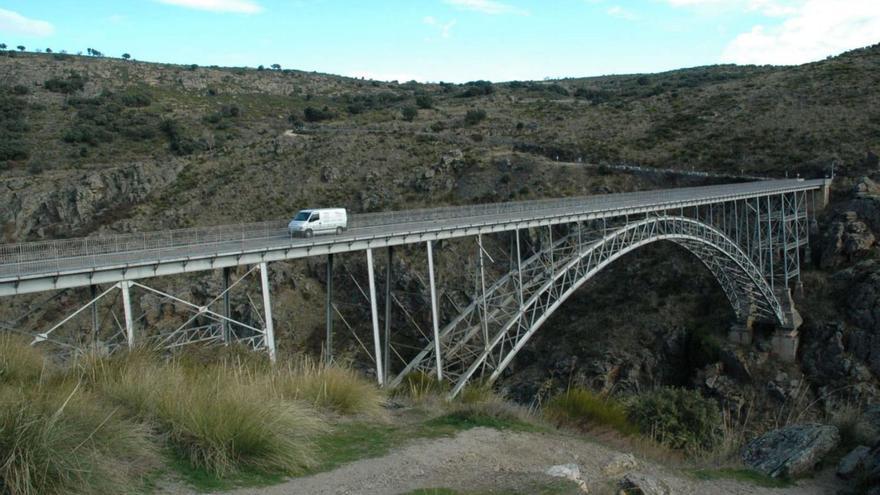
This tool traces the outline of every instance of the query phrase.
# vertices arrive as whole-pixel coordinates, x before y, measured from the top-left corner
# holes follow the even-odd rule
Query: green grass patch
[[[231,475],[221,478],[201,467],[192,466],[188,458],[178,453],[172,451],[167,454],[167,464],[180,478],[196,491],[203,493],[208,493],[220,491],[228,491],[236,488],[269,486],[283,482],[285,477],[282,473],[271,473],[248,468],[241,468]]]
[[[787,479],[783,479],[773,478],[753,470],[741,468],[721,468],[719,469],[701,469],[692,471],[693,476],[701,480],[709,480],[728,479],[748,483],[767,488],[783,488],[793,486],[793,482]]]
[[[430,420],[425,423],[425,427],[429,428],[440,429],[447,428],[455,432],[462,431],[477,427],[481,427],[492,428],[502,430],[507,429],[521,431],[537,431],[541,429],[535,425],[526,422],[514,417],[494,415],[477,410],[463,409],[448,413]]]
[[[573,388],[552,398],[544,408],[544,416],[555,424],[584,428],[598,426],[609,427],[621,433],[628,435],[637,433],[638,429],[629,421],[625,407],[613,398],[596,394],[589,390],[581,388]]]

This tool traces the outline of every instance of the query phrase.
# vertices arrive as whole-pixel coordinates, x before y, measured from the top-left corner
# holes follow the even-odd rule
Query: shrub
[[[440,382],[432,375],[422,372],[413,372],[406,375],[400,385],[391,391],[393,397],[407,397],[415,401],[420,401],[433,398],[438,398],[444,395],[448,390],[447,382]]]
[[[45,81],[43,86],[48,90],[54,92],[68,94],[82,90],[84,88],[85,80],[82,76],[72,71],[65,79],[54,77]]]
[[[140,92],[129,92],[121,95],[120,100],[126,107],[138,108],[139,107],[146,107],[151,105],[152,101],[148,94]]]
[[[409,106],[402,108],[402,116],[404,120],[412,122],[418,114],[418,110],[416,107]]]
[[[137,480],[158,464],[156,450],[144,425],[121,418],[115,410],[104,407],[98,399],[74,386],[60,386],[48,388],[43,386],[28,390],[15,390],[8,387],[0,389],[0,489],[8,495],[103,494],[131,493],[141,483]]]
[[[636,427],[628,420],[626,410],[622,404],[609,397],[598,395],[587,389],[581,388],[572,388],[552,398],[543,409],[544,416],[549,420],[559,425],[565,425],[580,428],[587,428],[591,426],[606,426],[625,434],[632,434],[637,432]]]
[[[481,109],[473,109],[467,111],[464,120],[465,124],[469,126],[475,125],[486,119],[487,115],[485,111]]]
[[[309,107],[305,108],[303,116],[306,122],[318,122],[331,119],[336,116],[332,113],[326,105],[323,109],[317,109],[313,107]]]
[[[457,96],[462,97],[472,97],[488,95],[494,93],[494,85],[489,81],[480,80],[466,83],[464,91]]]
[[[433,106],[433,98],[428,94],[423,93],[417,95],[415,99],[416,106],[421,109],[431,109]]]
[[[675,449],[682,449],[692,453],[701,450],[709,450],[716,446],[721,439],[721,415],[717,405],[713,400],[702,397],[699,392],[678,388],[664,387],[638,396],[630,406],[628,417],[636,425],[643,434],[648,435],[660,443]]]
[[[41,351],[30,345],[27,340],[23,337],[4,332],[0,337],[0,384],[37,382],[43,373],[47,363]]]
[[[12,90],[13,94],[20,96],[26,95],[30,93],[30,91],[28,87],[20,84],[12,87]]]

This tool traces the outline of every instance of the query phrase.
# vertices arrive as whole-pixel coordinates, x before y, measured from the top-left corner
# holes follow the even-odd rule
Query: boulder
[[[601,469],[606,476],[614,477],[634,469],[638,466],[638,464],[634,456],[628,453],[620,453],[622,454],[617,454]]]
[[[868,446],[858,446],[841,459],[836,470],[836,475],[844,479],[852,479],[863,467],[871,450]]]
[[[628,473],[619,483],[620,493],[628,495],[669,495],[672,493],[669,487],[663,481],[651,476],[639,473]]]
[[[815,467],[825,455],[837,447],[840,441],[839,431],[835,426],[816,424],[802,424],[789,426],[768,432],[748,443],[742,453],[742,460],[749,467],[772,477],[793,477],[806,473]]]

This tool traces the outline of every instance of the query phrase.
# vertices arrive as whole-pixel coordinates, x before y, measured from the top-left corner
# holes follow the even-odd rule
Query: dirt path
[[[552,478],[543,473],[552,465],[576,463],[591,493],[614,493],[615,480],[621,475],[608,477],[602,470],[618,452],[598,444],[557,433],[534,433],[475,428],[448,438],[417,440],[382,457],[360,460],[325,473],[294,479],[273,487],[241,489],[229,493],[239,495],[352,494],[375,495],[398,494],[421,488],[441,487],[465,491],[507,489],[552,482]],[[700,481],[686,474],[639,459],[638,466],[631,471],[661,479],[675,494],[699,494],[814,495],[835,493],[833,475],[799,482],[797,486],[779,489],[765,488],[748,483],[729,480]]]

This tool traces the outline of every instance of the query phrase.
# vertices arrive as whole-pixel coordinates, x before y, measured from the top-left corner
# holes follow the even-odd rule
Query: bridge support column
[[[442,381],[442,365],[440,349],[439,334],[439,322],[434,271],[432,241],[427,241],[427,252],[429,275],[430,294],[431,300],[432,322],[435,360],[436,364],[436,372],[438,381]]]
[[[264,340],[269,356],[271,363],[276,363],[276,346],[275,341],[273,320],[271,306],[268,278],[268,270],[266,262],[260,262],[260,269],[261,281],[265,318]]]
[[[95,344],[98,336],[99,328],[98,305],[97,297],[98,299],[97,291],[97,287],[94,285],[90,285],[90,294],[92,302],[91,306],[92,326],[92,343]]]
[[[122,293],[124,317],[126,335],[128,347],[133,348],[135,342],[130,294],[131,281],[123,281],[118,284]]]
[[[325,341],[324,358],[326,363],[331,363],[333,358],[332,334],[333,332],[333,310],[332,303],[333,281],[333,253],[327,254],[326,277],[325,325],[326,329]]]
[[[753,317],[748,317],[743,321],[738,321],[732,324],[729,330],[728,338],[735,343],[742,345],[751,345],[753,338]]]
[[[778,327],[774,332],[771,343],[771,351],[774,355],[787,362],[794,362],[796,358],[799,342],[799,328],[803,321],[799,313],[795,308],[790,289],[786,288],[780,288],[775,291],[780,302],[783,314],[783,324]]]
[[[392,301],[391,297],[392,277],[393,247],[389,246],[387,250],[386,283],[385,288],[385,311],[384,334],[384,346],[383,350],[384,362],[384,377],[390,377],[390,339],[391,309]]]
[[[229,291],[230,289],[230,267],[223,267],[223,315],[226,319],[222,320],[221,324],[222,326],[222,336],[224,344],[228,345],[230,341],[231,331],[229,320],[231,317],[231,307]]]
[[[367,260],[369,284],[369,290],[371,309],[371,316],[373,332],[374,348],[377,381],[380,386],[384,386],[384,379],[382,355],[382,349],[379,330],[374,271],[372,249],[367,247]]]

